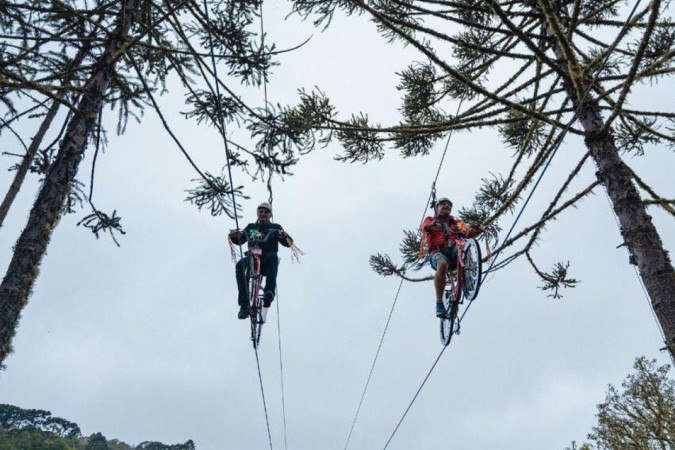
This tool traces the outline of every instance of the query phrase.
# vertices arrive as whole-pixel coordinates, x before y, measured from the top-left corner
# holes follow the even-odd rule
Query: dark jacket
[[[283,227],[280,225],[272,222],[262,223],[257,222],[255,223],[250,223],[237,235],[232,236],[231,239],[233,243],[241,245],[247,242],[251,236],[260,233],[262,239],[272,230],[277,230],[282,231]],[[292,243],[292,239],[287,233],[285,238],[280,238],[279,233],[275,233],[267,239],[267,241],[262,244],[262,249],[264,253],[271,252],[278,252],[278,243],[288,248]]]

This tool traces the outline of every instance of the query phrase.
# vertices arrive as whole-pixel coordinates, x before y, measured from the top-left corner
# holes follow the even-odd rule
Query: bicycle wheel
[[[251,333],[251,338],[254,348],[257,348],[259,343],[262,325],[261,308],[262,310],[262,299],[259,294],[260,286],[260,275],[255,275],[250,278],[249,288],[250,297],[249,295],[250,309]]]
[[[442,345],[447,346],[450,342],[454,333],[456,332],[458,323],[457,322],[457,314],[459,301],[456,298],[455,291],[456,287],[453,281],[448,284],[448,289],[446,289],[443,301],[445,308],[447,312],[445,316],[440,318],[440,337]]]
[[[482,274],[481,252],[478,244],[475,239],[468,239],[464,246],[462,260],[463,258],[462,275],[462,289],[464,294],[464,298],[470,301],[474,300],[478,294],[480,286]]]

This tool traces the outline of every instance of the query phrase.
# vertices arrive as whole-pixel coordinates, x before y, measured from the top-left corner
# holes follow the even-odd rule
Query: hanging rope
[[[276,310],[277,314],[278,347],[279,353],[279,366],[281,382],[281,394],[282,406],[283,418],[284,440],[284,448],[287,449],[288,448],[287,437],[287,427],[286,416],[285,399],[284,376],[283,363],[282,352],[281,333],[280,316],[280,312],[279,303],[280,299],[277,288]]]
[[[215,84],[216,104],[220,130],[224,145],[226,156],[228,173],[232,196],[232,202],[234,210],[234,218],[237,232],[240,230],[238,219],[236,198],[233,183],[229,149],[226,131],[226,125],[223,117],[217,68],[214,51],[213,41],[210,26],[209,10],[206,0],[203,1],[207,25],[208,41],[213,72],[216,80]],[[255,354],[261,393],[270,449],[273,449],[269,421],[260,365],[257,349],[255,347]],[[239,243],[239,250],[240,258],[243,258],[243,252],[241,243]],[[232,250],[232,241],[228,238]]]
[[[566,125],[561,134],[557,144],[546,163],[533,188],[509,230],[506,237],[503,242],[507,241],[514,228],[537,187],[561,144],[564,136],[578,116],[585,101],[596,83],[599,74],[602,70],[607,62],[611,53],[616,47],[624,35],[628,25],[642,0],[637,0],[618,35],[608,52],[581,100],[578,107],[575,111],[572,118]],[[424,386],[428,380],[448,345],[443,347],[430,369],[423,380],[388,440],[383,448],[386,449],[394,437],[418,396]],[[471,307],[474,302],[470,302],[459,319],[459,325]],[[501,248],[494,256],[491,264],[486,273],[489,273],[491,269],[494,265],[501,250]]]
[[[223,116],[218,74],[214,51],[213,40],[210,25],[209,11],[207,1],[203,0],[205,15],[207,26],[208,41],[210,53],[210,57],[215,80],[215,96],[219,128],[223,141],[226,157],[229,182],[231,191],[234,214],[233,214],[237,231],[240,230],[238,219],[238,211],[233,181],[229,147],[227,138],[226,125]],[[242,244],[239,244],[239,257],[243,258]],[[231,239],[229,244],[232,244]]]
[[[272,441],[269,422],[267,409],[264,389],[262,380],[261,371],[258,353],[257,347],[254,347],[255,355],[260,386],[262,397],[264,409],[265,418],[267,427],[267,431],[270,449],[272,450],[273,446],[272,445]]]
[[[279,360],[279,365],[281,389],[282,413],[283,421],[284,443],[284,448],[288,449],[287,434],[287,426],[285,402],[285,392],[282,349],[279,297],[277,288],[276,310],[277,314],[277,325]],[[263,2],[260,2],[259,12],[260,16],[261,49],[264,51],[265,47],[265,34],[264,23]],[[268,201],[273,206],[274,198],[272,184],[273,171],[270,167],[267,179]],[[263,84],[264,100],[266,117],[269,117],[269,105],[268,98],[267,77],[265,73],[263,77]],[[299,251],[295,245],[291,243],[291,249],[295,258],[297,259],[296,249]]]
[[[403,282],[403,277],[400,281],[385,324],[384,329],[377,347],[362,394],[357,407],[344,448],[347,449],[355,427],[361,408],[373,374],[376,363],[379,357],[380,351],[388,329],[395,306],[399,297]],[[448,134],[448,136],[435,176],[431,185],[431,191],[423,209],[420,221],[424,220],[428,205],[435,203],[436,195],[436,183],[440,174],[449,146],[450,140],[454,131],[452,129]],[[455,116],[459,115],[459,111],[464,100],[460,100]]]

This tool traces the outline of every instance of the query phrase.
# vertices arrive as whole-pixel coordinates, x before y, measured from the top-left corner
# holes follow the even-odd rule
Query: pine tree
[[[667,376],[670,369],[669,365],[657,366],[656,361],[640,357],[635,360],[634,366],[635,372],[626,377],[621,386],[621,390],[609,384],[605,401],[599,404],[597,416],[598,422],[588,437],[595,446],[586,442],[579,450],[591,450],[595,448],[605,450],[663,450],[675,447],[675,382]]]
[[[256,89],[265,80],[276,52],[273,44],[263,42],[257,23],[261,0],[229,1],[207,0],[201,3],[187,0],[96,2],[37,0],[28,4],[0,2],[0,21],[4,34],[1,43],[3,65],[0,74],[0,102],[9,109],[0,126],[0,131],[11,131],[20,141],[27,141],[11,127],[18,121],[40,120],[31,146],[24,145],[25,152],[17,168],[19,172],[32,171],[42,175],[41,187],[25,228],[16,243],[11,261],[0,287],[0,365],[8,355],[21,311],[27,302],[54,228],[63,214],[79,211],[80,207],[91,208],[78,224],[91,230],[95,235],[108,234],[117,244],[117,236],[124,233],[121,219],[116,210],[105,214],[93,202],[95,164],[106,135],[101,118],[105,107],[117,113],[117,133],[123,133],[130,118],[140,121],[146,109],[156,113],[178,148],[198,175],[197,184],[189,192],[187,200],[214,215],[224,214],[233,217],[238,213],[233,199],[244,196],[241,186],[231,186],[223,171],[219,176],[200,169],[191,157],[189,149],[172,130],[158,102],[158,97],[167,92],[168,79],[179,80],[188,110],[183,112],[188,119],[213,126],[223,137],[230,166],[239,168],[254,178],[267,177],[274,173],[285,173],[298,159],[294,151],[274,152],[267,144],[267,134],[254,131],[262,128],[254,123],[267,121],[264,107],[251,107],[242,100],[233,86],[233,81]],[[236,124],[251,128],[256,145],[253,149],[236,143],[226,132],[226,126]],[[84,183],[76,178],[82,162],[88,156],[92,162],[92,173],[87,192]],[[50,115],[56,115],[57,104],[68,109],[60,129],[55,129]],[[53,143],[40,148],[45,129],[52,128]],[[6,202],[21,184],[20,178],[11,188]]]
[[[628,105],[639,103],[630,93],[637,84],[652,86],[672,75],[675,52],[675,25],[667,14],[668,3],[656,0],[638,7],[624,27],[627,12],[617,0],[518,1],[434,0],[295,0],[294,11],[328,29],[334,15],[340,11],[350,16],[367,15],[389,42],[400,42],[418,51],[421,59],[401,71],[398,89],[402,92],[401,123],[389,125],[372,124],[365,112],[354,113],[344,120],[322,91],[302,92],[298,106],[279,108],[276,114],[280,132],[279,143],[307,148],[336,138],[345,149],[338,159],[347,162],[365,162],[381,159],[390,145],[406,157],[428,154],[445,133],[460,130],[497,129],[507,147],[513,150],[513,164],[507,174],[486,176],[472,207],[459,212],[465,220],[488,227],[488,235],[495,237],[500,230],[498,218],[514,211],[564,139],[582,138],[587,151],[557,190],[542,216],[496,248],[497,252],[512,250],[494,269],[500,269],[519,257],[525,257],[551,294],[558,297],[560,289],[578,282],[568,274],[568,265],[560,261],[548,272],[537,265],[530,251],[540,238],[545,225],[594,191],[605,189],[617,217],[630,263],[637,266],[667,340],[667,349],[675,357],[675,271],[646,207],[653,206],[675,218],[674,202],[657,193],[628,163],[632,157],[644,157],[648,146],[674,147],[675,114],[669,111],[642,110]],[[397,266],[388,255],[373,255],[370,262],[376,272],[416,280],[405,273],[416,264],[419,241],[414,232],[406,235],[402,244],[403,263]],[[585,165],[595,163],[597,178],[575,194],[566,193]]]

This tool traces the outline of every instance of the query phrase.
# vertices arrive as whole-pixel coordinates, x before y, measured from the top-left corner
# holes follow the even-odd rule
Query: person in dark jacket
[[[248,224],[243,230],[230,230],[229,237],[233,243],[241,245],[249,241],[251,237],[257,237],[263,239],[271,233],[268,238],[261,246],[262,251],[261,262],[261,272],[266,278],[266,284],[263,290],[264,294],[264,307],[268,308],[274,299],[276,288],[276,282],[278,267],[278,244],[288,247],[292,246],[293,242],[291,238],[283,229],[281,225],[271,222],[272,214],[272,207],[270,203],[262,202],[257,209],[257,222]],[[250,313],[250,308],[246,285],[246,273],[250,264],[248,251],[245,256],[236,263],[236,276],[238,291],[238,301],[240,308],[238,315],[238,319],[246,319]]]

